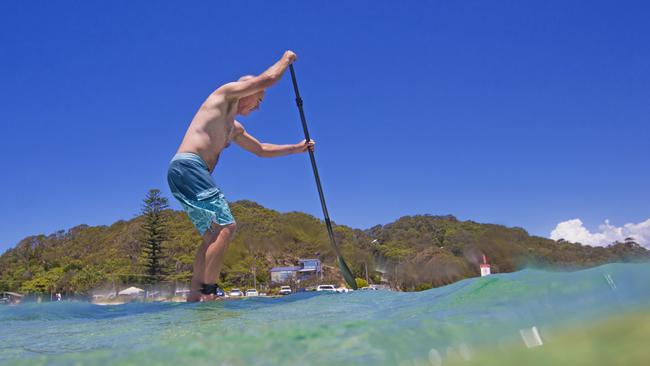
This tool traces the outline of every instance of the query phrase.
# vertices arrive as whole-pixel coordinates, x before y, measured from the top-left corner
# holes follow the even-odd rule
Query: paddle
[[[356,290],[357,286],[355,279],[345,261],[336,243],[327,209],[321,184],[313,151],[310,150],[309,153],[312,167],[315,178],[318,191],[330,242],[337,256],[341,272],[347,283],[350,287]],[[290,69],[293,85],[296,97],[296,103],[298,107],[301,119],[303,129],[306,141],[309,142],[310,138],[304,113],[303,108],[303,102],[300,96],[297,83],[294,69],[291,63]]]

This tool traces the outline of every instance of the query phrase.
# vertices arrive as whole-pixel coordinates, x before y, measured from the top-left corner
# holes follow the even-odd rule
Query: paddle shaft
[[[316,182],[317,187],[327,229],[331,245],[334,249],[339,261],[339,264],[348,285],[355,289],[357,289],[356,282],[343,258],[334,236],[332,227],[325,200],[313,150],[309,150],[309,154],[312,168]],[[294,69],[292,64],[290,64],[290,72],[296,97],[296,101],[299,111],[306,142],[311,141],[303,108],[303,101],[300,96]]]

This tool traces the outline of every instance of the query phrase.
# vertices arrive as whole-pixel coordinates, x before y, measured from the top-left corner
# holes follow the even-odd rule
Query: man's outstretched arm
[[[215,93],[222,93],[231,98],[239,98],[257,93],[270,87],[279,81],[287,67],[296,60],[297,57],[295,53],[291,51],[286,51],[281,59],[261,74],[250,79],[228,83],[216,90]]]
[[[296,144],[279,145],[259,142],[256,138],[246,132],[243,126],[239,122],[235,121],[234,141],[242,148],[260,157],[274,157],[298,153],[306,152],[308,149],[313,151],[315,143],[312,139],[309,143],[304,140]]]

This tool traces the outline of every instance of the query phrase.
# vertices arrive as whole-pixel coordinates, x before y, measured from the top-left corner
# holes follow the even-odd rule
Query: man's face
[[[259,92],[259,93],[241,98],[239,102],[239,114],[247,116],[253,111],[258,110],[260,105],[263,100],[264,96],[264,91]]]

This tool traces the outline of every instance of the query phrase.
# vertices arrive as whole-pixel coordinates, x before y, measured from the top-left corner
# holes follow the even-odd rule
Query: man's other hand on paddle
[[[310,140],[308,143],[307,141],[303,139],[300,143],[296,144],[297,146],[298,152],[305,152],[308,150],[312,151],[313,152],[315,148],[315,142],[314,140]]]
[[[293,51],[289,50],[288,50],[284,53],[283,57],[285,57],[289,63],[292,63],[296,61],[297,57],[297,56]]]

